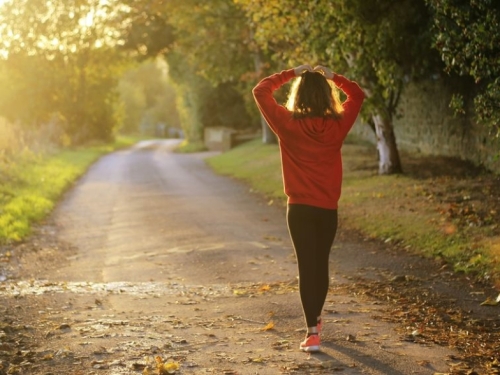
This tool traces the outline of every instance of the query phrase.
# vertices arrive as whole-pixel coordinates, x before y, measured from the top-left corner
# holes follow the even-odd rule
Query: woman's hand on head
[[[328,68],[324,66],[318,65],[314,67],[313,71],[318,72],[322,74],[328,79],[333,79],[334,75],[334,73]]]
[[[306,71],[312,72],[313,70],[313,69],[310,65],[306,64],[302,64],[304,65],[297,66],[294,70],[295,75],[298,76],[300,75]]]

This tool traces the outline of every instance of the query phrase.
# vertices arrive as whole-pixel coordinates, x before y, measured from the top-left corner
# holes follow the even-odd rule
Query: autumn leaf
[[[265,292],[270,290],[271,288],[271,286],[269,285],[262,285],[259,289],[260,292]]]
[[[171,358],[165,362],[163,360],[160,356],[156,356],[155,359],[157,366],[158,374],[160,375],[173,374],[178,370],[180,369],[180,365],[178,362],[174,362]]]
[[[260,330],[264,331],[268,331],[274,329],[274,324],[275,323],[271,322],[269,323],[264,327]]]
[[[53,360],[54,358],[54,353],[49,353],[45,355],[44,355],[42,359],[42,360],[46,361]]]
[[[166,362],[168,363],[164,363],[160,369],[160,373],[161,375],[166,374],[174,374],[176,371],[180,369],[180,367],[179,363],[171,361]]]
[[[455,233],[456,233],[457,229],[455,225],[451,224],[446,224],[448,225],[444,226],[443,230],[445,234],[451,235]]]
[[[485,301],[480,304],[482,306],[497,306],[500,302],[500,295],[495,299],[488,297]]]

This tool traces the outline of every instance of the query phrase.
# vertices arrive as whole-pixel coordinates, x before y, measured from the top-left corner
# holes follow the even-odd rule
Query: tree
[[[256,29],[255,39],[262,49],[270,52],[275,60],[287,62],[288,67],[307,62],[313,64],[320,63],[331,66],[335,70],[343,73],[360,82],[368,97],[363,113],[375,130],[379,155],[379,174],[399,173],[402,169],[393,128],[393,119],[396,114],[400,96],[405,84],[409,81],[424,76],[434,65],[435,58],[430,49],[430,36],[427,30],[430,20],[427,9],[423,0],[377,0],[369,2],[358,0],[320,0],[305,2],[297,0],[292,1],[278,0],[270,2],[262,0],[236,0],[244,6]]]
[[[252,57],[248,51],[248,40],[244,13],[229,0],[217,0],[209,2],[198,0],[142,1],[126,1],[129,7],[128,16],[131,20],[128,34],[125,46],[135,46],[139,56],[154,56],[158,53],[164,55],[169,67],[169,74],[178,94],[178,108],[186,137],[191,141],[196,142],[202,139],[204,127],[219,124],[233,124],[235,128],[240,124],[250,124],[246,107],[241,106],[237,116],[228,111],[228,104],[241,103],[242,93],[250,90],[247,81],[241,78],[254,69]],[[146,34],[149,27],[156,33],[166,35],[165,39],[137,38],[138,30]]]
[[[122,128],[120,130],[127,133],[137,133],[140,129],[140,125],[148,125],[153,130],[159,124],[164,124],[169,127],[178,128],[180,127],[178,115],[175,103],[175,91],[167,76],[167,66],[164,60],[160,58],[155,60],[146,60],[126,72],[120,81],[119,87],[120,97],[123,104],[124,119]]]
[[[17,79],[10,82],[16,109],[4,108],[8,116],[26,125],[38,124],[54,116],[59,118],[72,142],[79,143],[93,139],[110,140],[118,121],[115,110],[117,99],[116,87],[123,63],[122,55],[116,50],[118,26],[113,17],[113,1],[102,2],[98,0],[47,1],[43,0],[19,0],[5,3],[0,10],[0,48],[5,54],[6,66]],[[32,111],[23,111],[23,106],[32,107]],[[26,102],[28,97],[33,97],[34,101]]]
[[[0,60],[0,65],[3,72],[0,78],[0,114],[12,123],[18,123],[22,124],[26,127],[31,127],[35,128],[50,120],[51,115],[56,111],[56,97],[53,90],[58,83],[58,79],[51,74],[52,67],[50,62],[45,59],[34,56],[30,56],[15,54],[11,54],[8,60]]]
[[[122,7],[119,7],[118,18],[123,26],[122,33],[123,43],[121,47],[126,51],[133,54],[139,61],[162,55],[171,50],[175,39],[174,30],[173,26],[169,23],[169,16],[167,13],[165,1],[161,0],[121,0]]]
[[[500,139],[500,6],[500,2],[493,0],[426,0],[433,12],[435,37],[434,46],[440,53],[449,74],[453,72],[465,77],[472,77],[475,83],[474,108],[478,121],[489,127],[493,136]],[[464,98],[462,94],[455,94],[451,105],[458,112],[465,113]]]

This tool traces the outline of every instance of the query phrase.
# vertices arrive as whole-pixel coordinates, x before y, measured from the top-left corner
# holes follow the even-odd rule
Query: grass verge
[[[493,282],[500,286],[500,204],[500,178],[476,169],[462,162],[447,158],[428,158],[401,154],[406,173],[402,175],[382,176],[377,175],[376,151],[373,146],[350,141],[343,147],[344,173],[343,191],[339,207],[339,214],[344,228],[357,231],[366,237],[381,241],[389,246],[395,246],[430,257],[438,258],[453,266],[455,271],[470,273]],[[242,145],[228,152],[210,158],[206,161],[216,172],[241,179],[249,183],[252,189],[261,193],[278,204],[285,205],[286,201],[283,191],[278,146],[266,145],[257,140]]]
[[[206,147],[203,141],[190,142],[185,139],[176,147],[175,151],[181,153],[190,153],[197,152],[206,151]]]
[[[37,155],[26,151],[12,161],[1,163],[0,168],[0,243],[5,243],[11,241],[19,241],[29,234],[31,225],[45,217],[53,208],[58,199],[71,184],[86,171],[89,166],[101,156],[112,151],[129,146],[138,141],[133,137],[118,137],[114,143],[97,145],[73,149],[62,150],[52,154],[45,154]]]

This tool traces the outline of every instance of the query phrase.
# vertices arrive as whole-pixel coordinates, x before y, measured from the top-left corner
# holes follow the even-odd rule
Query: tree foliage
[[[162,124],[169,128],[180,128],[179,118],[176,106],[176,96],[174,88],[168,78],[168,67],[163,59],[158,59],[154,60],[146,60],[139,64],[133,69],[129,69],[123,76],[119,84],[119,91],[123,109],[123,123],[120,131],[127,133],[137,133],[141,131],[155,136],[154,130],[157,125]]]
[[[242,76],[249,71],[253,71],[253,61],[247,45],[250,41],[246,24],[245,14],[229,0],[215,0],[208,2],[200,0],[167,1],[167,13],[171,15],[170,21],[175,29],[176,43],[175,41],[176,52],[182,54],[185,58],[185,63],[194,68],[194,72],[215,84],[230,82],[239,83]]]
[[[129,8],[123,15],[131,20],[126,39],[125,46],[134,49],[140,57],[153,57],[160,53],[164,55],[168,64],[170,77],[176,88],[178,108],[182,126],[189,141],[197,142],[203,138],[203,128],[207,126],[230,126],[235,128],[249,126],[251,122],[242,98],[249,96],[243,94],[250,91],[241,78],[253,67],[253,61],[248,49],[249,36],[247,32],[244,13],[229,0],[217,0],[209,2],[198,0],[144,1],[128,1]],[[139,38],[140,31],[147,32],[150,28],[154,34],[166,35],[165,39],[157,38]]]
[[[247,128],[258,124],[258,114],[250,93],[257,80],[272,72],[303,63],[324,64],[360,83],[368,95],[363,116],[375,131],[378,143],[380,173],[393,173],[402,171],[393,126],[402,91],[408,83],[443,71],[443,60],[447,71],[475,80],[475,111],[480,122],[489,125],[498,136],[500,87],[499,35],[500,4],[494,0],[376,0],[368,2],[361,0],[178,0],[10,0],[0,7],[0,114],[25,127],[35,127],[50,121],[62,127],[72,144],[92,139],[109,139],[123,121],[126,129],[132,129],[146,117],[168,121],[174,99],[172,90],[165,92],[162,79],[155,81],[154,74],[144,76],[144,85],[132,84],[127,77],[118,85],[119,79],[131,58],[140,61],[161,56],[168,62],[170,79],[174,87],[179,119],[189,140],[202,140],[204,127],[220,125],[236,128]],[[457,94],[453,103],[465,102]],[[127,107],[119,100],[118,87]]]
[[[148,1],[142,0],[138,1],[134,0],[121,0],[120,2],[123,6],[119,8],[118,14],[118,18],[123,26],[123,49],[128,52],[133,51],[132,56],[140,60],[158,56],[169,51],[175,41],[174,29],[169,22],[169,16],[167,13],[165,1],[161,0],[154,0]]]
[[[236,0],[247,12],[253,23],[256,30],[255,38],[262,48],[270,52],[275,60],[285,61],[288,68],[301,63],[322,64],[328,65],[336,71],[360,82],[369,96],[364,108],[365,118],[372,122],[377,133],[380,162],[380,173],[393,173],[401,171],[401,167],[392,125],[402,90],[408,81],[419,78],[428,73],[436,60],[430,48],[430,37],[428,32],[429,16],[423,0],[405,0],[401,1],[379,0],[368,2],[360,0],[318,0],[306,2],[297,0],[292,1],[278,0],[269,1],[259,0]]]
[[[98,0],[60,1],[30,0],[19,0],[6,3],[0,9],[0,50],[4,51],[3,69],[8,73],[2,76],[4,88],[0,94],[6,99],[0,110],[4,116],[25,126],[36,126],[44,122],[57,120],[64,128],[68,139],[73,143],[79,143],[94,139],[108,140],[112,138],[114,130],[118,124],[115,109],[117,98],[116,87],[123,63],[122,57],[115,48],[120,33],[113,19],[112,1],[104,3]]]
[[[500,2],[493,0],[426,0],[433,12],[434,27],[435,33],[434,46],[439,51],[449,73],[453,72],[466,77],[472,77],[476,84],[474,99],[474,109],[479,121],[490,126],[492,133],[500,138],[500,12]],[[459,112],[465,112],[463,95],[456,94],[452,103],[453,107]]]

